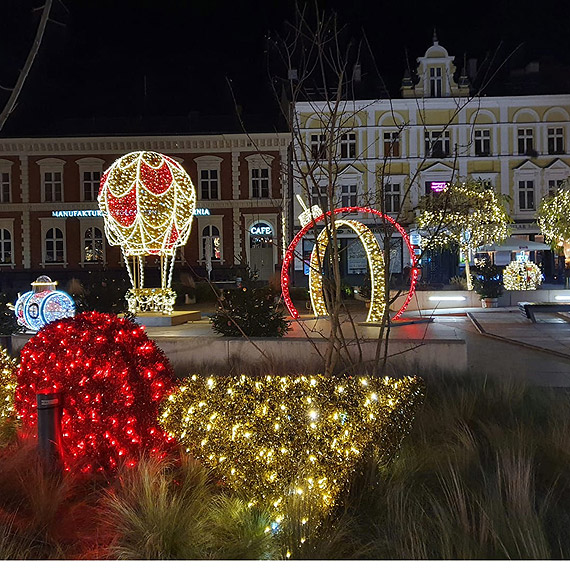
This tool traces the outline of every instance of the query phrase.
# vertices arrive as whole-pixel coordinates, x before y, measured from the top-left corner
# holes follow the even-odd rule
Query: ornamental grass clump
[[[567,524],[570,508],[570,397],[559,390],[523,386],[520,382],[501,380],[494,381],[467,376],[463,378],[446,376],[426,378],[427,394],[424,409],[418,413],[413,429],[403,444],[398,458],[387,467],[371,466],[368,477],[355,480],[345,506],[359,524],[356,536],[370,547],[369,555],[373,558],[406,559],[567,559],[570,555],[570,538]]]
[[[115,559],[142,559],[165,560],[188,559],[266,559],[274,557],[275,547],[271,534],[266,532],[269,520],[268,515],[258,509],[252,509],[238,497],[225,495],[216,487],[208,472],[202,465],[184,456],[178,465],[154,459],[143,459],[135,469],[125,469],[102,500],[102,519],[113,537],[108,550],[108,557]]]

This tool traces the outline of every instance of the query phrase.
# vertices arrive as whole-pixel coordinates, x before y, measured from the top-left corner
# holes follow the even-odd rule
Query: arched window
[[[51,228],[47,230],[45,240],[45,262],[52,262],[53,263],[64,262],[64,238],[62,230],[58,228]]]
[[[12,263],[12,237],[10,231],[4,228],[0,230],[0,263]]]
[[[84,262],[100,262],[104,261],[104,253],[103,234],[100,228],[93,226],[89,226],[84,233],[84,241],[83,245],[84,251]]]
[[[221,240],[219,228],[213,225],[208,225],[202,229],[202,259],[207,259],[208,254],[212,261],[216,260],[220,262],[222,258],[221,253]]]

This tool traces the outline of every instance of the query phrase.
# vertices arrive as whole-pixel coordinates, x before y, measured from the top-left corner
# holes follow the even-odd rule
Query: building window
[[[400,157],[400,133],[397,131],[393,131],[389,132],[384,132],[384,157]]]
[[[318,160],[326,158],[326,134],[312,134],[311,137],[311,155],[314,160]]]
[[[534,149],[533,134],[533,128],[519,128],[517,131],[518,155],[527,155],[531,156],[537,154]]]
[[[477,129],[474,131],[475,153],[476,156],[489,156],[491,153],[491,146],[490,129]]]
[[[83,178],[82,182],[83,188],[83,201],[92,201],[96,200],[99,190],[100,183],[101,173],[100,171],[83,171]]]
[[[341,159],[356,158],[356,133],[346,133],[341,135],[341,142],[340,146],[341,150]]]
[[[271,181],[271,176],[272,172],[271,167],[272,162],[276,156],[265,154],[253,154],[245,157],[249,168],[250,190],[250,197],[254,199],[261,199],[270,198],[272,194]]]
[[[64,238],[62,230],[58,228],[51,228],[47,230],[45,237],[45,263],[64,263]]]
[[[561,188],[564,183],[564,179],[549,179],[548,182],[548,195],[549,197],[553,197],[558,191]]]
[[[222,258],[221,253],[221,240],[219,228],[213,225],[208,225],[202,229],[202,259],[206,260],[209,256],[212,261],[221,261]]]
[[[198,197],[202,200],[217,200],[222,198],[221,175],[221,166],[223,159],[213,155],[203,155],[194,159],[197,165],[198,183]]]
[[[357,184],[351,184],[349,185],[341,185],[341,207],[355,207],[357,204]]]
[[[548,154],[564,154],[564,131],[563,127],[548,127],[547,132]]]
[[[318,205],[324,213],[329,210],[328,203],[327,186],[318,186],[320,187],[313,186],[311,194],[311,206]]]
[[[0,263],[6,264],[12,263],[12,238],[11,233],[8,229],[0,228]]]
[[[450,155],[450,135],[448,131],[425,131],[425,155],[432,158],[442,158]]]
[[[429,67],[430,85],[430,97],[442,97],[442,67]]]
[[[62,171],[45,171],[43,177],[43,186],[44,202],[58,202],[62,201],[63,195]]]
[[[11,194],[10,173],[8,172],[0,172],[0,202],[6,203],[11,201]]]
[[[251,190],[253,198],[269,198],[269,168],[251,168]]]
[[[535,198],[534,181],[530,180],[526,180],[518,182],[519,189],[518,193],[519,197],[519,211],[528,210],[535,210]]]
[[[100,228],[95,226],[87,227],[84,233],[83,249],[84,253],[84,262],[100,262],[104,261],[104,249],[103,234]]]
[[[219,188],[218,169],[200,169],[200,177],[201,199],[204,200],[211,200],[218,199],[219,195],[218,190]]]
[[[396,213],[400,211],[401,202],[400,191],[400,183],[389,183],[384,185],[384,211],[387,213]]]

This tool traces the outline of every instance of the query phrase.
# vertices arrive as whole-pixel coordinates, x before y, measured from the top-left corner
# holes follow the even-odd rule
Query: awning
[[[512,237],[510,237],[499,244],[493,244],[480,247],[477,251],[480,252],[492,252],[507,251],[511,252],[520,251],[543,251],[551,249],[549,245],[543,243],[525,240]]]

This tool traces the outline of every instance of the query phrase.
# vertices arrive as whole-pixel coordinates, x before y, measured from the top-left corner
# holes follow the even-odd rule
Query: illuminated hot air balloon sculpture
[[[126,296],[129,311],[135,314],[147,311],[155,311],[171,315],[176,297],[171,285],[176,248],[184,245],[189,237],[196,201],[195,189],[189,176],[178,162],[167,156],[151,151],[138,151],[127,154],[116,160],[102,177],[98,198],[99,206],[104,216],[106,237],[111,245],[120,245],[132,285]],[[144,261],[146,256],[160,256],[161,288],[144,288]]]

